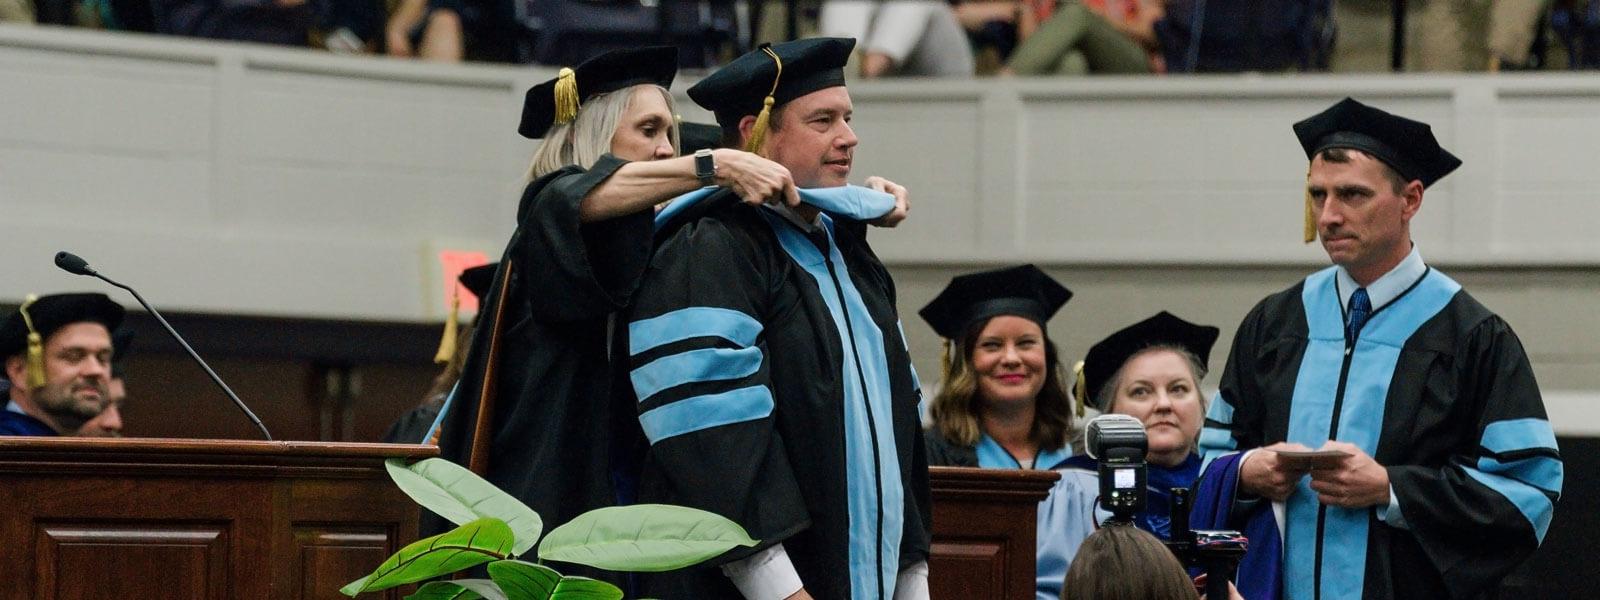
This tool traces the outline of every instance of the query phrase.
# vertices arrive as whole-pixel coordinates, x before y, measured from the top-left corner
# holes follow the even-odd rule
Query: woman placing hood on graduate
[[[628,305],[652,253],[654,206],[707,185],[731,188],[746,202],[799,202],[788,169],[755,154],[727,149],[708,150],[704,157],[678,156],[679,132],[669,87],[677,69],[677,49],[654,47],[611,52],[588,60],[527,91],[518,133],[542,142],[535,152],[516,217],[518,227],[506,247],[480,309],[480,322],[459,381],[442,418],[438,440],[442,456],[472,469],[539,512],[548,530],[592,509],[630,501],[642,440],[626,384],[615,390],[610,315]]]

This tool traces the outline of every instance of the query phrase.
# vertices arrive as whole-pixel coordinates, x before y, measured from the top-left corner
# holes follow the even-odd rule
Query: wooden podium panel
[[[0,600],[203,599],[337,599],[339,587],[367,573],[405,543],[417,539],[418,507],[389,480],[382,461],[393,456],[416,460],[437,454],[435,448],[407,445],[211,440],[88,439],[0,437],[0,564],[5,566],[8,584],[0,587]],[[400,598],[397,591],[381,597]]]
[[[1052,471],[931,467],[930,484],[933,506],[933,534],[930,562],[930,594],[933,600],[1030,600],[1036,597],[1036,534],[1037,508],[1060,475]]]

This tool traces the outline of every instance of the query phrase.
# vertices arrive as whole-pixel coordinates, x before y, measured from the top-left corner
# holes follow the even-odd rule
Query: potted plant
[[[409,465],[396,458],[386,462],[391,478],[412,500],[457,525],[456,529],[409,544],[380,564],[372,573],[341,588],[341,593],[351,596],[441,577],[484,564],[488,579],[458,579],[427,582],[406,600],[622,600],[622,590],[607,582],[584,577],[566,576],[541,563],[548,561],[575,563],[618,572],[659,572],[692,566],[737,547],[757,544],[739,525],[717,514],[684,507],[646,504],[590,510],[540,538],[544,526],[538,514],[521,502],[459,465],[435,457]],[[538,545],[537,563],[519,558]]]

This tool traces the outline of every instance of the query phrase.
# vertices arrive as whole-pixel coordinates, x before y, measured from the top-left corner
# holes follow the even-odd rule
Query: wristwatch
[[[695,174],[701,184],[707,186],[711,186],[715,185],[717,169],[711,149],[701,149],[694,152],[695,164]]]

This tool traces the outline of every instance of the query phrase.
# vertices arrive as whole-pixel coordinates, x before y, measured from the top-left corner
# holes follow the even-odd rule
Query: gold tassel
[[[38,297],[33,294],[29,294],[19,309],[28,330],[27,343],[26,384],[30,390],[42,387],[47,384],[44,361],[43,339],[35,327],[28,311],[31,305],[37,301]]]
[[[770,121],[770,112],[775,103],[775,92],[781,80],[783,66],[781,60],[769,45],[764,45],[761,49],[772,58],[776,66],[776,72],[771,89],[763,101],[763,107],[757,117],[744,150],[747,152],[765,155],[760,152],[761,148],[764,144]]]
[[[1086,382],[1084,375],[1084,370],[1085,362],[1080,360],[1073,367],[1074,377],[1073,395],[1076,401],[1076,416],[1080,418],[1085,417],[1085,406],[1087,401]]]
[[[575,73],[572,68],[565,68],[560,69],[554,89],[555,115],[555,124],[564,124],[571,121],[576,117],[580,104]]]
[[[774,103],[774,98],[768,95],[764,100],[764,105],[757,117],[744,151],[763,155],[760,150],[765,141],[766,134],[769,126],[770,111]]]
[[[1304,243],[1309,244],[1316,240],[1317,234],[1317,220],[1312,195],[1310,191],[1309,181],[1310,173],[1308,168],[1307,179],[1307,184],[1305,190],[1304,223]]]
[[[444,326],[444,330],[440,344],[433,361],[437,364],[448,364],[457,352],[458,324],[460,301],[459,284],[455,290],[450,312]]]

